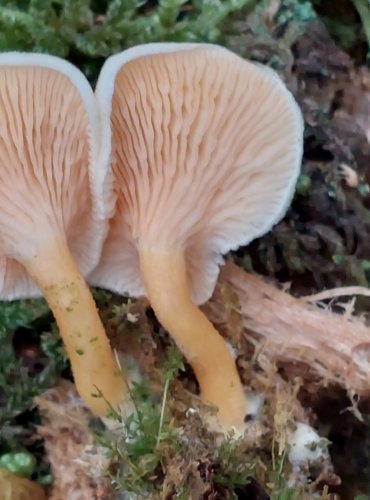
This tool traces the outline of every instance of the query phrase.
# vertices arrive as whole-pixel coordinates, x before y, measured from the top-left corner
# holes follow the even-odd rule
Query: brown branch
[[[346,314],[336,314],[328,308],[321,308],[302,299],[296,298],[268,283],[260,277],[247,273],[232,263],[228,263],[223,268],[215,295],[207,307],[207,311],[212,321],[220,324],[225,322],[225,310],[221,296],[224,287],[230,287],[237,294],[244,331],[250,341],[272,361],[293,362],[301,362],[307,365],[310,372],[321,378],[323,384],[338,383],[349,391],[361,394],[370,393],[370,329],[362,319]]]

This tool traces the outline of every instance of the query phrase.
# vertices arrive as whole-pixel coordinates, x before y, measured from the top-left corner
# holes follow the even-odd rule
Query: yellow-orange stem
[[[71,363],[77,390],[89,408],[96,414],[100,416],[107,416],[110,404],[115,410],[124,399],[127,392],[127,386],[112,351],[90,290],[82,276],[67,246],[62,240],[54,244],[41,249],[37,253],[33,258],[26,261],[24,265],[46,299],[54,315]],[[98,396],[100,390],[103,396]]]
[[[170,334],[191,365],[199,382],[202,399],[218,408],[218,419],[223,428],[235,427],[240,430],[244,427],[244,418],[247,411],[247,400],[232,356],[224,340],[206,317],[192,301],[187,283],[185,261],[183,253],[159,250],[149,250],[141,249],[140,254],[140,265],[149,300],[158,319]]]
[[[36,483],[0,467],[0,481],[1,489],[0,498],[4,500],[46,500],[46,496],[44,490]]]

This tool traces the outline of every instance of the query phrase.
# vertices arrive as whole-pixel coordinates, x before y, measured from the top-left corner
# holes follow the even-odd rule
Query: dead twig
[[[212,321],[221,326],[227,322],[226,308],[223,304],[222,290],[227,286],[236,294],[239,302],[238,309],[243,321],[244,333],[254,346],[256,351],[262,352],[273,362],[304,363],[307,367],[307,376],[319,377],[322,384],[336,383],[355,393],[363,395],[370,392],[370,329],[361,318],[348,314],[336,314],[328,308],[323,308],[311,302],[354,293],[369,294],[367,290],[361,287],[349,287],[328,291],[308,297],[296,298],[259,277],[246,272],[234,264],[228,263],[223,268],[215,294],[206,309]]]

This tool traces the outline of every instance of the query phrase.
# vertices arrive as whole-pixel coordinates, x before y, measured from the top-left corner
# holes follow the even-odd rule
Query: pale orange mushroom
[[[90,291],[83,277],[97,264],[106,232],[106,221],[108,205],[103,202],[110,192],[109,168],[110,147],[101,143],[100,117],[91,87],[81,72],[72,65],[58,58],[39,54],[5,53],[0,55],[0,298],[5,301],[43,294],[53,312],[70,359],[77,388],[87,404],[96,414],[105,415],[109,412],[109,403],[117,408],[125,393],[125,385],[107,338]]]
[[[199,382],[202,398],[218,408],[219,421],[224,429],[232,427],[243,430],[245,416],[248,412],[248,402],[232,356],[224,340],[196,305],[205,302],[212,294],[222,260],[222,254],[246,244],[265,233],[282,218],[292,198],[301,163],[303,130],[302,117],[292,95],[273,71],[244,60],[224,48],[203,44],[182,44],[171,43],[145,45],[130,49],[107,60],[100,74],[96,94],[106,121],[105,132],[109,136],[108,119],[112,121],[113,169],[117,203],[100,264],[90,278],[94,284],[134,296],[147,295],[159,320],[172,336],[192,366]]]

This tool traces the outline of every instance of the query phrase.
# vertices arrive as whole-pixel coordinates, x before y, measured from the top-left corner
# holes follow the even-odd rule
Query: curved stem
[[[186,277],[185,259],[183,253],[174,251],[140,250],[140,265],[149,299],[157,318],[170,334],[191,365],[199,382],[202,399],[218,408],[218,419],[222,426],[227,428],[233,426],[239,429],[243,427],[244,419],[247,409],[247,400],[232,356],[224,340],[206,317],[192,301]]]
[[[42,249],[31,259],[23,263],[47,301],[54,315],[71,363],[77,390],[88,406],[96,415],[107,416],[111,405],[116,411],[127,393],[127,386],[111,349],[89,288],[85,282],[67,246],[62,240],[55,244]]]

